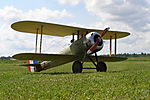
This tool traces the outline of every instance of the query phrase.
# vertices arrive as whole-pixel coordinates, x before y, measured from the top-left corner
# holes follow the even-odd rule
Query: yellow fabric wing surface
[[[10,26],[15,30],[21,32],[31,33],[35,34],[37,33],[37,29],[38,29],[38,33],[39,35],[41,31],[41,27],[44,27],[42,28],[43,32],[43,35],[61,36],[61,37],[69,35],[72,35],[74,33],[76,36],[79,32],[80,36],[81,34],[85,35],[88,32],[92,32],[92,31],[100,33],[104,30],[91,29],[76,27],[64,25],[55,24],[42,22],[32,21],[21,21],[19,22],[14,23]],[[113,40],[115,38],[115,34],[117,34],[117,38],[122,38],[127,36],[131,34],[127,32],[114,31],[110,31],[108,32],[107,33],[103,38],[104,39],[110,39],[110,37],[111,35]]]

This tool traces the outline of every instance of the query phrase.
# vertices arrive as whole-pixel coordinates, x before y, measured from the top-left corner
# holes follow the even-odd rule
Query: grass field
[[[109,100],[111,99],[118,100],[122,99],[127,100],[150,100],[150,58],[131,58],[126,61],[111,63],[107,63],[108,67],[108,72],[96,72],[94,69],[90,70],[84,70],[82,74],[73,74],[71,70],[71,67],[72,63],[67,64],[38,73],[32,73],[28,72],[26,68],[19,66],[18,65],[22,63],[19,61],[0,61],[0,99],[3,100],[23,100],[33,99],[36,100],[60,100],[58,99],[67,100],[96,100],[105,99]],[[86,63],[85,66],[94,66],[90,63]]]

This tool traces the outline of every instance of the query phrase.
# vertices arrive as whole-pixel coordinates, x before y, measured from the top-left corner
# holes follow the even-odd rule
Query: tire
[[[97,72],[106,72],[107,70],[107,65],[103,62],[99,62],[96,68]]]
[[[73,73],[82,73],[82,63],[79,61],[75,61],[72,66],[72,69]]]

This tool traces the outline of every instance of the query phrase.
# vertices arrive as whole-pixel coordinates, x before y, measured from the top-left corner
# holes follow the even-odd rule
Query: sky
[[[24,34],[20,32],[15,31],[10,27],[14,22],[27,20],[34,21],[39,21],[51,23],[61,24],[87,28],[98,29],[104,29],[109,26],[110,30],[119,31],[124,31],[132,33],[130,36],[120,39],[116,42],[118,43],[117,48],[117,53],[139,53],[143,52],[146,53],[150,53],[150,0],[1,0],[0,3],[0,48],[1,46],[0,52],[0,56],[11,56],[18,53],[34,52],[35,42],[35,36],[32,34]],[[70,45],[71,36],[62,37],[48,36],[44,36],[43,42],[42,53],[56,53],[60,51]],[[104,48],[99,54],[109,54],[109,41],[105,41]]]

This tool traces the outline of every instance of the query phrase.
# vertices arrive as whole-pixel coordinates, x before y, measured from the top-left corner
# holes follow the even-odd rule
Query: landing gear
[[[75,61],[72,66],[72,69],[73,73],[82,73],[82,68],[83,70],[82,63],[79,61]]]
[[[98,62],[97,66],[96,67],[97,72],[106,72],[107,71],[107,67],[105,63],[103,62]]]
[[[96,69],[97,72],[106,72],[107,71],[107,65],[104,62],[98,62],[98,57],[97,54],[95,53],[95,57],[96,57],[95,61],[90,56],[87,56],[89,58],[89,60],[91,60],[92,63],[94,64],[96,68],[83,68],[83,63],[80,62],[80,61],[76,61],[73,63],[73,65],[72,65],[72,71],[73,71],[73,73],[82,73],[82,69]],[[95,62],[96,61],[96,62]]]
[[[89,55],[88,57],[95,66],[98,73],[99,72],[106,72],[107,70],[107,65],[103,62],[99,62],[98,59],[97,53],[95,52],[96,61],[98,63],[95,63],[95,62],[92,58],[91,59]]]

